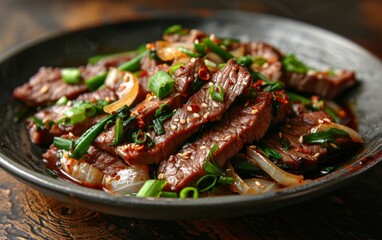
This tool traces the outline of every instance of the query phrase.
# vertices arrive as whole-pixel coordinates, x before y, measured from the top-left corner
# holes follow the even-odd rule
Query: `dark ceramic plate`
[[[381,161],[382,143],[382,127],[381,123],[382,109],[380,105],[382,101],[382,64],[373,56],[355,44],[337,35],[312,26],[290,20],[270,16],[237,12],[215,12],[206,17],[204,13],[184,14],[160,13],[137,20],[86,29],[58,35],[23,47],[4,57],[0,63],[0,111],[2,115],[0,123],[0,166],[23,182],[44,193],[65,201],[107,213],[131,217],[159,219],[177,219],[207,217],[228,217],[254,213],[292,204],[312,198],[339,187]],[[83,187],[50,177],[41,158],[42,149],[31,144],[22,123],[16,123],[13,119],[22,105],[12,99],[11,94],[13,89],[27,81],[30,76],[35,73],[40,66],[58,66],[84,63],[89,56],[102,52],[132,49],[143,43],[158,39],[165,28],[176,23],[192,28],[197,28],[220,36],[240,38],[242,40],[262,40],[272,43],[284,51],[295,53],[310,65],[319,68],[329,67],[355,69],[362,83],[359,87],[348,92],[347,99],[352,103],[359,122],[359,131],[366,141],[364,150],[334,172],[322,178],[303,185],[276,192],[253,196],[228,196],[200,199],[175,200],[171,199],[148,199],[111,195],[104,192]]]

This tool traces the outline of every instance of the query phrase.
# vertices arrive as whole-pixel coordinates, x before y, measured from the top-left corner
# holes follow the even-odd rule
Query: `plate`
[[[128,217],[152,219],[172,219],[229,217],[257,213],[307,200],[335,189],[347,183],[382,160],[382,127],[380,123],[382,114],[381,101],[382,63],[365,50],[340,36],[319,28],[292,20],[260,14],[225,11],[216,12],[164,13],[146,14],[140,19],[57,34],[33,43],[25,45],[3,57],[0,63],[0,110],[1,114],[0,129],[0,166],[21,181],[43,193],[64,201],[106,213]],[[309,65],[319,68],[344,68],[356,70],[361,84],[356,88],[346,93],[346,97],[351,104],[358,118],[360,134],[365,137],[365,148],[333,173],[303,185],[271,193],[247,196],[227,196],[199,199],[157,199],[117,196],[100,191],[79,186],[52,177],[47,173],[45,165],[41,158],[43,150],[30,142],[24,124],[13,120],[22,105],[11,97],[12,90],[25,82],[42,66],[67,66],[85,63],[88,57],[100,53],[132,49],[144,42],[149,42],[160,38],[164,28],[174,24],[180,24],[189,28],[197,28],[219,36],[239,38],[244,41],[266,41],[289,53],[295,53]]]

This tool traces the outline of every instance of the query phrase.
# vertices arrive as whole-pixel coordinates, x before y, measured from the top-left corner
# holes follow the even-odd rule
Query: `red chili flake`
[[[261,85],[262,87],[263,81],[264,80],[259,80],[255,82],[256,83],[251,84],[251,87],[255,89],[260,89]]]
[[[198,70],[198,75],[200,79],[206,81],[210,79],[210,74],[207,68],[208,67],[203,67]]]
[[[138,128],[142,129],[143,128],[145,127],[145,124],[143,120],[141,119],[143,118],[138,117],[137,120],[138,124]]]
[[[118,174],[115,178],[116,180],[120,180],[121,176],[119,175]]]
[[[137,146],[136,147],[135,145],[134,150],[139,151],[141,150],[146,146],[142,144]]]
[[[139,113],[142,113],[143,109],[147,108],[146,107],[145,105],[140,105],[137,109],[138,114]]]
[[[282,92],[283,91],[278,91],[274,92],[274,98],[279,102],[284,104],[288,104],[289,102],[288,100]]]
[[[142,70],[139,74],[138,78],[139,77],[143,77],[148,75],[148,72],[146,70]]]
[[[146,49],[148,50],[155,49],[155,43],[150,43],[146,44]]]
[[[199,112],[200,111],[200,107],[199,106],[195,104],[191,104],[190,107],[191,107],[193,112]]]

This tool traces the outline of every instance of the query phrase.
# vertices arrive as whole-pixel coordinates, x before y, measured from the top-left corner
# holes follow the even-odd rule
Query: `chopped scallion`
[[[113,142],[111,145],[111,146],[115,146],[121,143],[121,142],[123,135],[123,126],[124,122],[122,118],[123,117],[117,117],[114,130],[115,130],[115,134]]]
[[[193,51],[182,46],[179,46],[177,49],[181,52],[185,54],[190,57],[195,58],[200,57],[200,54],[198,53],[193,52]]]
[[[333,142],[338,138],[348,138],[351,136],[346,131],[335,128],[330,128],[330,129],[306,135],[303,138],[304,142],[310,144],[321,144],[329,142]]]
[[[79,69],[77,68],[63,68],[61,71],[61,76],[64,82],[68,84],[77,84],[81,82],[81,73]]]
[[[196,182],[196,186],[200,193],[201,192],[205,192],[213,189],[217,183],[218,179],[218,178],[216,175],[212,174],[207,174],[202,177]]]
[[[148,86],[151,91],[160,99],[164,98],[168,95],[173,92],[173,90],[175,83],[174,79],[166,72],[164,71],[158,71],[149,79]]]
[[[90,91],[93,91],[100,87],[104,82],[106,78],[108,73],[107,72],[103,72],[85,81],[86,86],[88,87]]]
[[[172,76],[177,69],[184,65],[183,63],[179,63],[171,67],[171,68],[169,72],[170,75]]]
[[[151,180],[147,180],[139,191],[136,196],[139,197],[159,197],[163,189],[167,182],[166,180],[161,180],[149,179]]]
[[[230,59],[233,58],[233,55],[225,50],[221,47],[215,43],[210,39],[205,37],[204,42],[209,49],[213,52],[217,54],[226,62]]]
[[[197,189],[194,187],[186,187],[182,189],[179,194],[180,198],[183,199],[191,197],[195,199],[199,197],[199,193]]]
[[[72,140],[60,137],[54,137],[53,144],[56,147],[60,149],[65,149],[63,150],[71,151],[74,145],[74,141]]]
[[[211,85],[209,89],[209,92],[211,97],[214,101],[223,102],[224,102],[224,91],[223,87],[219,84],[215,85]]]
[[[285,70],[289,72],[293,72],[300,73],[304,74],[308,72],[309,68],[309,67],[299,60],[298,60],[294,54],[290,54],[282,59],[282,63]]]

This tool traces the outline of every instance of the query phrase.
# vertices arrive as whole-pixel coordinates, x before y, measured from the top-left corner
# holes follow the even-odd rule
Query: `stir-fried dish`
[[[91,57],[85,66],[67,68],[43,67],[25,84],[15,89],[13,94],[15,98],[36,109],[34,114],[26,118],[26,125],[32,142],[47,149],[43,156],[50,173],[81,185],[113,193],[142,197],[159,197],[192,198],[229,194],[258,194],[303,184],[333,170],[336,163],[346,160],[362,146],[363,138],[355,131],[354,117],[347,107],[335,101],[342,92],[357,83],[354,71],[340,69],[319,70],[306,65],[292,53],[287,54],[266,42],[244,42],[237,39],[223,38],[197,30],[174,25],[165,30],[161,40],[144,44],[133,51]]]

